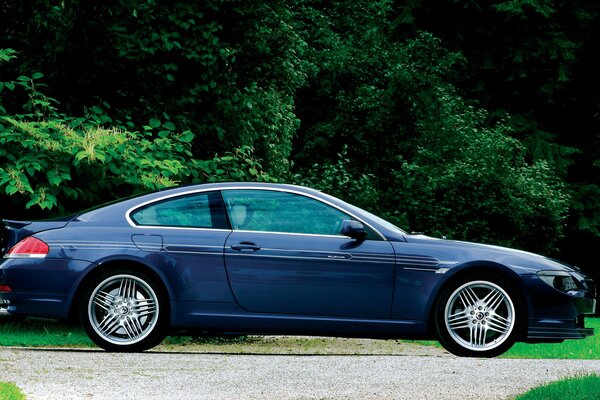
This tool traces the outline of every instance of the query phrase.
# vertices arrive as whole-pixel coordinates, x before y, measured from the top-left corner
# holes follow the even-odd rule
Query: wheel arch
[[[434,336],[435,316],[436,305],[443,290],[447,287],[454,284],[467,276],[479,274],[489,277],[496,277],[513,284],[511,287],[519,298],[519,303],[524,314],[522,321],[524,321],[522,328],[517,337],[521,340],[526,334],[526,328],[529,312],[529,302],[522,282],[519,275],[507,266],[496,262],[486,261],[473,261],[453,268],[448,271],[444,280],[442,280],[436,288],[435,295],[431,297],[427,306],[427,330],[430,335]]]
[[[77,283],[71,299],[68,315],[68,320],[73,321],[77,321],[78,315],[78,308],[83,289],[88,282],[109,269],[117,267],[125,267],[137,271],[145,273],[151,276],[161,288],[167,297],[166,301],[171,305],[168,308],[169,315],[172,315],[171,304],[169,300],[173,298],[171,288],[167,285],[167,281],[164,275],[160,271],[146,263],[138,259],[126,258],[114,258],[97,263],[95,267],[89,269],[86,273]]]

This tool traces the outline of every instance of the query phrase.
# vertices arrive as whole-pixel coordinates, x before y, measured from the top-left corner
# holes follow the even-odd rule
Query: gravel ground
[[[30,399],[331,399],[501,399],[510,398],[531,388],[560,378],[581,374],[600,373],[600,361],[568,360],[469,359],[454,357],[441,350],[433,351],[416,346],[402,355],[253,355],[153,352],[138,354],[113,354],[95,350],[44,350],[0,348],[0,380],[15,382]]]

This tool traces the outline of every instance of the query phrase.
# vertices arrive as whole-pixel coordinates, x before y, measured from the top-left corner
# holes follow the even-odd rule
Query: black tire
[[[86,283],[82,291],[79,306],[79,314],[81,322],[86,332],[93,342],[107,351],[120,352],[140,352],[156,346],[164,339],[169,319],[167,295],[155,279],[146,273],[127,268],[116,268],[104,271]]]
[[[525,325],[525,313],[521,298],[511,284],[505,279],[496,275],[484,274],[474,275],[460,278],[442,289],[435,308],[435,327],[438,339],[444,348],[457,356],[470,357],[495,357],[507,351],[522,334],[522,330]]]

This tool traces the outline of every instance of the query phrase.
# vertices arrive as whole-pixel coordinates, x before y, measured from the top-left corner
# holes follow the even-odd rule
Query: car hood
[[[432,253],[438,253],[437,259],[443,258],[447,262],[449,267],[461,265],[470,262],[482,261],[498,263],[505,265],[509,267],[519,274],[530,273],[534,273],[541,270],[552,270],[574,272],[580,272],[579,268],[567,264],[544,256],[529,252],[499,246],[467,242],[435,238],[422,235],[406,235],[406,242],[416,245],[422,245],[431,249],[437,249]]]

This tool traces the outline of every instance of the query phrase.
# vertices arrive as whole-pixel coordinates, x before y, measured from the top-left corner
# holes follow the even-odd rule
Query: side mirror
[[[342,224],[341,233],[342,235],[350,237],[357,240],[363,240],[366,238],[367,234],[362,223],[358,221],[352,220],[344,220]]]

